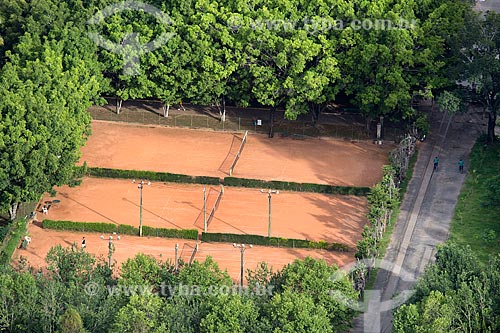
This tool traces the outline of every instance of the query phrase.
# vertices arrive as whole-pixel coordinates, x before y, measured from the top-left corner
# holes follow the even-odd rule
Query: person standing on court
[[[437,171],[438,169],[439,158],[436,156],[434,159],[434,170]]]
[[[83,250],[84,248],[85,250],[86,244],[86,240],[84,236],[82,239],[81,245],[82,244],[81,246]]]
[[[458,163],[459,167],[459,172],[462,173],[463,173],[464,167],[464,163],[463,159],[460,159]]]

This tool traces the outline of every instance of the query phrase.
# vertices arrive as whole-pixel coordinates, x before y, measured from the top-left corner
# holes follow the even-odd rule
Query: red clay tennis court
[[[94,121],[92,125],[92,135],[83,149],[82,164],[85,160],[89,166],[120,169],[144,170],[204,176],[224,177],[228,175],[230,165],[234,159],[233,153],[238,149],[243,133],[233,133],[146,126]],[[389,144],[381,146],[368,142],[353,142],[323,138],[310,138],[302,140],[278,137],[270,139],[263,135],[250,134],[234,172],[234,177],[268,180],[277,180],[338,185],[371,186],[381,178],[382,166],[387,163],[388,151],[394,147]]]
[[[366,198],[362,197],[330,195],[313,193],[287,192],[272,195],[272,236],[287,238],[315,240],[324,240],[330,242],[340,242],[354,247],[356,242],[361,236],[362,227],[366,224]],[[54,220],[65,220],[81,222],[101,222],[139,226],[139,207],[140,195],[137,185],[128,180],[89,178],[84,178],[81,186],[56,188],[58,194],[54,199],[46,195],[43,200],[48,201],[56,199],[61,201],[57,207],[51,207],[47,215],[39,215]],[[203,230],[203,185],[192,185],[169,183],[153,183],[149,186],[145,185],[143,191],[143,225],[159,228],[194,229]],[[208,227],[208,232],[267,235],[268,229],[268,196],[256,189],[231,188],[226,186],[218,208]],[[221,188],[216,186],[207,186],[207,213],[212,207]]]
[[[30,265],[34,267],[46,267],[45,258],[51,247],[60,244],[64,247],[71,246],[74,242],[79,248],[83,235],[86,239],[86,251],[97,256],[102,256],[107,263],[109,235],[105,234],[102,240],[100,234],[47,230],[41,228],[39,223],[31,223],[28,228],[32,241],[27,249],[17,249],[13,256],[14,260],[22,256],[27,258]],[[169,260],[174,261],[175,255],[175,244],[179,244],[179,256],[185,262],[189,261],[196,241],[188,241],[180,239],[151,238],[130,236],[121,236],[121,240],[117,240],[115,235],[113,242],[115,246],[113,258],[119,266],[127,259],[132,257],[139,253],[144,253],[164,261]],[[276,271],[280,269],[285,265],[297,259],[302,259],[308,256],[319,259],[323,259],[330,264],[335,264],[342,266],[353,261],[353,253],[347,253],[331,252],[323,250],[281,248],[256,246],[245,251],[245,269],[255,269],[260,262],[265,261]],[[194,259],[202,262],[207,256],[212,256],[222,270],[226,269],[235,282],[239,280],[240,260],[240,251],[230,244],[212,243],[201,243]]]

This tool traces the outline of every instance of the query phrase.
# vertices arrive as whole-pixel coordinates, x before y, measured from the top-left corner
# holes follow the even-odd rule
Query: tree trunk
[[[313,126],[315,126],[319,120],[319,118],[321,111],[322,107],[320,106],[322,105],[314,104],[312,106],[313,113],[312,111],[313,121]]]
[[[163,107],[164,117],[167,118],[168,118],[169,112],[170,104],[166,103],[162,105],[164,106]]]
[[[14,203],[9,206],[9,210],[10,220],[14,220],[17,216],[17,212],[19,205],[19,203]]]
[[[116,111],[117,115],[120,114],[121,109],[123,100],[121,98],[117,98],[116,101]]]
[[[222,96],[222,113],[220,114],[221,118],[221,121],[224,122],[225,122],[226,116],[226,111],[225,96]]]
[[[487,141],[488,143],[492,143],[496,141],[495,130],[497,115],[495,111],[490,109],[489,113],[488,114],[488,120],[487,137]]]
[[[269,138],[273,138],[274,136],[274,132],[273,128],[274,124],[274,117],[276,108],[274,107],[272,107],[270,111],[269,126]]]
[[[367,133],[370,133],[370,125],[372,121],[372,117],[368,116],[365,116],[366,122],[366,129]]]

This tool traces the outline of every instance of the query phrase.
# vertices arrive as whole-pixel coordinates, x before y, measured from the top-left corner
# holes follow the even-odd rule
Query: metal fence
[[[158,113],[146,110],[129,110],[125,109],[119,114],[109,110],[101,108],[99,109],[95,108],[90,110],[91,115],[93,119],[111,121],[173,127],[179,127],[197,129],[210,129],[220,131],[246,131],[265,134],[269,133],[270,127],[270,123],[268,119],[255,119],[243,117],[231,116],[226,116],[226,121],[222,122],[216,117],[210,115],[186,113],[187,114],[172,114],[168,118]],[[282,119],[274,122],[273,131],[277,136],[287,136],[300,139],[302,137],[317,137],[322,136],[347,139],[352,141],[365,140],[369,140],[374,138],[374,130],[367,131],[365,126],[358,124],[344,124],[322,123],[313,124],[312,122],[296,120],[296,121]],[[390,140],[398,134],[386,127],[386,135]]]
[[[123,108],[119,115],[107,108],[91,108],[90,112],[93,119],[100,120],[163,126],[188,128],[195,129],[210,129],[218,131],[248,131],[254,133],[268,134],[270,130],[270,124],[269,119],[260,119],[256,117],[244,117],[232,115],[226,116],[226,120],[223,122],[217,117],[208,114],[188,113],[176,113],[165,117],[158,112],[146,109],[133,109]],[[323,136],[327,137],[340,138],[353,141],[366,140],[374,139],[376,134],[376,127],[367,130],[366,126],[359,123],[337,123],[321,122],[315,124],[311,121],[279,119],[274,121],[273,127],[273,131],[276,136],[290,137],[299,139],[305,137],[318,137]],[[403,132],[397,128],[384,127],[384,139],[393,141],[397,139]]]

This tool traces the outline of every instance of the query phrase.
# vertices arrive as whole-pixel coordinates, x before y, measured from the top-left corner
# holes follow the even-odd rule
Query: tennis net
[[[221,185],[221,189],[216,198],[214,205],[210,211],[210,212],[207,218],[207,228],[213,218],[216,211],[217,210],[221,200],[224,193],[224,187],[225,186]],[[205,231],[206,233],[206,230]]]
[[[247,139],[248,131],[245,131],[245,133],[239,148],[235,156],[235,158],[229,169],[229,175],[232,176],[235,166],[239,159],[243,149],[246,143]]]

